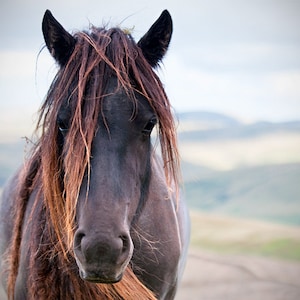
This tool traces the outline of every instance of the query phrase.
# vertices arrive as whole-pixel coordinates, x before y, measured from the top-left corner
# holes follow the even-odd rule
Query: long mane
[[[58,71],[41,108],[37,127],[40,137],[33,150],[19,179],[19,195],[15,211],[16,216],[9,256],[10,265],[8,283],[9,297],[13,297],[15,283],[19,266],[22,232],[26,207],[33,190],[35,196],[32,211],[28,222],[32,222],[32,237],[30,241],[30,251],[31,255],[29,264],[30,274],[27,284],[32,298],[46,299],[55,299],[59,296],[65,299],[93,299],[97,297],[108,299],[130,299],[129,295],[133,293],[137,299],[154,299],[154,295],[136,278],[129,266],[121,282],[113,285],[90,284],[81,280],[74,269],[75,261],[72,249],[72,242],[74,234],[76,203],[83,176],[90,171],[91,146],[98,124],[98,115],[102,113],[101,102],[105,96],[108,80],[112,77],[117,77],[118,89],[123,89],[137,107],[138,104],[133,93],[139,93],[145,96],[159,119],[158,132],[167,185],[178,187],[178,167],[179,163],[174,122],[169,101],[165,93],[161,82],[130,35],[118,28],[104,29],[92,27],[89,32],[79,32],[75,34],[76,44],[68,63]],[[67,100],[71,114],[68,131],[63,147],[59,140],[58,115]],[[53,265],[58,266],[54,271]]]

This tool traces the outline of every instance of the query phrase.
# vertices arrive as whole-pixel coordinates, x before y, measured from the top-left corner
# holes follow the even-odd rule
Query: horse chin
[[[81,278],[82,279],[89,282],[94,283],[98,283],[111,284],[119,282],[122,278],[123,277],[124,269],[122,268],[119,270],[112,271],[113,268],[107,269],[109,268],[92,268],[85,270],[83,268],[79,268],[79,274]]]
[[[111,284],[119,282],[122,278],[123,277],[123,273],[122,273],[118,275],[111,275],[103,274],[102,272],[98,272],[98,274],[94,272],[92,272],[88,273],[80,270],[80,276],[82,279],[91,283],[98,283],[107,284]]]

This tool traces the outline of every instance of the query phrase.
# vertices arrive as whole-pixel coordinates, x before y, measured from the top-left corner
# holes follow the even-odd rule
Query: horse
[[[118,27],[102,28],[91,26],[88,30],[69,33],[54,17],[48,9],[42,20],[42,30],[46,46],[58,66],[58,70],[41,107],[36,130],[37,137],[32,143],[32,148],[23,165],[7,183],[2,194],[0,206],[0,245],[2,294],[11,299],[173,299],[182,275],[186,259],[189,240],[189,223],[188,210],[181,194],[180,165],[176,136],[176,126],[171,105],[156,71],[169,46],[172,33],[172,18],[166,9],[136,44],[131,33]],[[155,127],[157,134],[152,134]]]

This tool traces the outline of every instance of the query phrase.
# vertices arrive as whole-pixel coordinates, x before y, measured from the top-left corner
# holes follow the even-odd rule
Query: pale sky
[[[173,18],[174,32],[169,51],[160,72],[161,77],[176,112],[203,110],[227,114],[245,121],[265,120],[276,121],[300,120],[300,0],[197,0],[174,1],[152,0],[124,0],[104,1],[100,0],[44,1],[1,0],[0,8],[0,134],[13,129],[18,125],[25,133],[35,118],[35,113],[42,101],[55,71],[55,65],[46,49],[37,57],[43,45],[41,26],[42,16],[48,8],[68,31],[87,29],[90,23],[99,26],[107,23],[133,29],[133,36],[138,40],[158,17],[163,9],[168,9]]]

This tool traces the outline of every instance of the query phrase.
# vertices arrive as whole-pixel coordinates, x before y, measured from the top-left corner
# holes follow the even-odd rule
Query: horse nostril
[[[85,234],[79,231],[77,232],[76,233],[74,239],[74,250],[81,251],[81,244],[82,240],[85,235]]]
[[[130,237],[127,235],[122,235],[121,237],[120,235],[120,239],[122,240],[123,247],[122,245],[121,254],[121,256],[125,256],[130,255],[131,250],[132,251],[131,247],[132,249],[131,241]]]
[[[122,241],[123,242],[122,253],[126,252],[128,248],[129,244],[128,237],[126,236],[120,236],[120,238]]]

